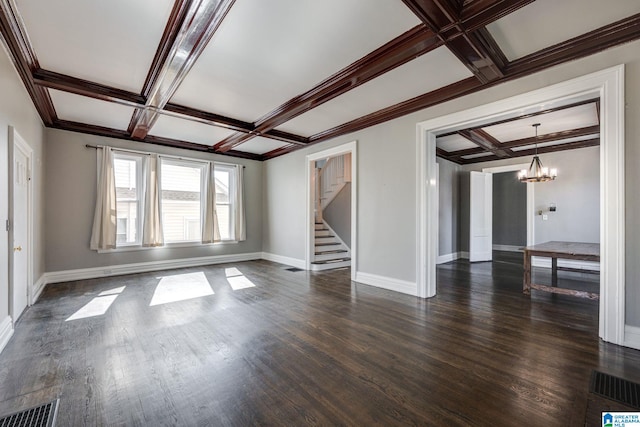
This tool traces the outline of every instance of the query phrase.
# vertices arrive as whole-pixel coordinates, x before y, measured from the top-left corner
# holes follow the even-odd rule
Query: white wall
[[[558,83],[626,62],[626,175],[627,189],[626,205],[627,323],[640,327],[640,266],[635,259],[640,250],[640,199],[637,195],[636,183],[640,182],[640,172],[636,165],[640,160],[640,107],[640,40],[583,59],[558,66],[548,70],[423,110],[383,124],[347,135],[265,162],[265,215],[263,247],[266,252],[301,259],[305,256],[305,184],[304,158],[308,154],[354,140],[358,140],[358,246],[357,261],[358,269],[362,272],[416,283],[416,123],[474,107]]]
[[[34,226],[33,247],[34,263],[33,280],[36,281],[44,273],[44,198],[43,187],[44,127],[31,100],[6,53],[3,47],[0,51],[0,322],[8,316],[9,308],[8,267],[8,249],[10,245],[5,227],[5,221],[8,217],[8,169],[9,165],[8,152],[8,144],[9,126],[13,126],[33,150],[32,188],[34,192]]]
[[[262,162],[169,148],[47,128],[46,197],[46,272],[53,272],[98,267],[211,256],[262,252]],[[215,160],[245,165],[245,190],[247,233],[247,240],[239,243],[172,248],[164,248],[114,253],[98,253],[89,249],[89,245],[95,204],[96,172],[96,149],[85,148],[85,144],[106,145],[187,157]]]

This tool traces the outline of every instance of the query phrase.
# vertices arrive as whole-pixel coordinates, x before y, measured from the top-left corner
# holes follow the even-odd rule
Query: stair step
[[[319,244],[328,243],[335,244],[340,243],[332,236],[324,236],[320,237],[316,237],[315,239],[315,243],[316,245]]]
[[[341,258],[329,260],[317,261],[312,262],[312,264],[319,265],[324,265],[338,263],[342,262],[349,261],[352,259],[348,257],[344,257],[346,258]]]
[[[347,253],[348,251],[344,249],[335,249],[337,250],[319,251],[315,252],[315,255],[336,254],[341,253]]]
[[[319,231],[321,230],[316,230],[315,237],[318,238],[335,237],[335,235],[330,234],[330,232],[329,230],[325,230]]]
[[[333,246],[340,246],[340,243],[338,242],[316,242],[314,246],[316,247]]]

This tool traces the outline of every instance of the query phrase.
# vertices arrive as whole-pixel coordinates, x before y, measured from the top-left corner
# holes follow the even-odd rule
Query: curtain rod
[[[191,158],[169,155],[164,155],[158,154],[159,157],[171,158],[181,160],[186,160],[200,162],[207,162],[207,160]],[[135,150],[113,147],[109,147],[116,151],[130,152],[133,153],[145,155],[151,155],[151,153]],[[106,146],[103,145],[97,145],[85,144],[85,148],[102,149]],[[242,166],[237,164],[217,161],[214,161],[214,163],[231,166]],[[246,166],[242,165],[243,168],[246,168]]]

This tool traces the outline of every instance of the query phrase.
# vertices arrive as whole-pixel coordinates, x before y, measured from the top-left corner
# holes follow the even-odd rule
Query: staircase
[[[314,259],[311,264],[312,270],[316,271],[337,268],[348,267],[351,265],[350,250],[343,242],[324,221],[315,223],[315,248]]]

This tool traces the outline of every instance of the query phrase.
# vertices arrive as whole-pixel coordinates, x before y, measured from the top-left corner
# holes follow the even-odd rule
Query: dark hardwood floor
[[[58,426],[106,425],[141,426],[185,425],[192,426],[301,425],[550,426],[585,425],[587,412],[600,413],[590,403],[588,387],[592,369],[640,382],[640,352],[604,343],[598,340],[598,302],[533,291],[531,298],[522,294],[522,254],[499,254],[493,263],[452,262],[438,267],[438,296],[425,300],[350,282],[348,270],[317,272],[290,272],[282,265],[265,261],[248,262],[72,282],[47,286],[39,301],[23,315],[9,344],[0,356],[0,415],[60,398]],[[598,276],[560,271],[560,283],[571,281],[593,286]],[[536,269],[536,280],[544,280],[545,271]],[[190,295],[204,295],[181,301],[175,300]]]

